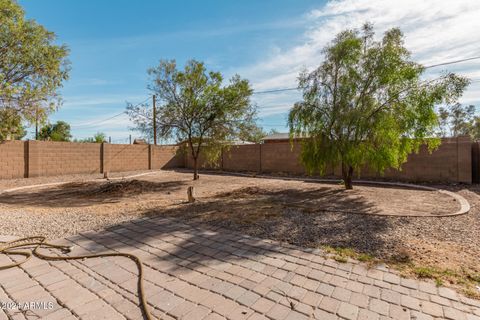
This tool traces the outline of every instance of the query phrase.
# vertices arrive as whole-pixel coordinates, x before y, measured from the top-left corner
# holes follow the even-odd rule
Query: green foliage
[[[478,140],[480,139],[480,118],[479,116],[475,116],[472,122],[470,123],[469,132],[470,135],[473,139]]]
[[[355,259],[362,262],[371,263],[375,263],[376,259],[376,258],[371,255],[367,253],[357,253],[354,249],[350,248],[338,247],[327,246],[323,246],[323,248],[327,253],[335,255],[333,257],[336,261],[341,262],[347,262],[348,258]]]
[[[256,110],[249,100],[253,91],[248,81],[236,75],[232,77],[227,85],[223,85],[223,76],[218,72],[208,71],[203,63],[193,60],[188,61],[182,71],[178,69],[175,61],[161,60],[158,66],[147,71],[153,80],[149,88],[159,97],[159,105],[157,115],[158,134],[160,138],[169,139],[173,138],[180,142],[186,142],[188,149],[194,160],[194,179],[198,179],[197,170],[197,162],[200,152],[212,163],[220,156],[222,147],[228,147],[228,142],[237,139],[246,138],[256,130],[255,120]],[[130,103],[127,107],[127,112],[139,131],[151,136],[152,130],[151,124],[153,119],[151,112],[146,111],[145,106],[132,106]]]
[[[58,121],[54,124],[48,124],[41,128],[39,135],[39,140],[62,141],[70,141],[71,137],[70,129],[70,125],[63,121]]]
[[[239,135],[240,140],[245,141],[257,143],[260,143],[265,136],[281,133],[278,130],[272,129],[267,132],[264,131],[263,128],[259,127],[254,124],[249,130],[242,133]]]
[[[97,132],[93,137],[86,138],[84,139],[76,140],[73,142],[88,143],[102,143],[106,141],[106,134],[101,132]]]
[[[94,136],[93,139],[95,143],[102,143],[106,141],[106,134],[101,132],[97,132]]]
[[[374,260],[375,258],[371,255],[366,253],[362,253],[357,256],[357,260],[358,260],[362,262],[369,262]]]
[[[473,138],[478,139],[480,138],[480,118],[475,115],[475,106],[471,105],[466,106],[456,103],[454,105],[446,107],[440,107],[438,111],[439,122],[438,135],[444,137],[448,136],[452,137],[456,137],[464,135],[469,135]]]
[[[65,45],[55,45],[56,35],[34,21],[25,19],[23,10],[14,0],[0,0],[0,109],[9,108],[15,109],[21,117],[28,121],[33,122],[39,117],[44,117],[50,112],[56,109],[60,102],[57,90],[62,86],[62,82],[68,78],[69,67],[66,58],[68,54],[68,50]]]
[[[261,127],[258,127],[253,121],[250,126],[246,126],[239,132],[238,137],[239,140],[244,141],[258,143],[266,136],[266,134]]]
[[[419,278],[435,278],[437,271],[429,267],[415,267],[413,271]]]
[[[339,33],[331,44],[324,49],[325,60],[317,69],[310,73],[304,72],[300,75],[299,86],[303,91],[303,101],[297,102],[289,113],[289,122],[291,137],[305,137],[302,148],[302,161],[309,172],[325,173],[326,168],[332,165],[341,165],[343,178],[346,188],[352,188],[352,175],[368,164],[370,169],[381,172],[390,167],[399,168],[406,161],[408,154],[418,151],[420,145],[427,144],[430,150],[439,145],[439,139],[432,138],[438,121],[434,106],[441,103],[454,103],[469,83],[466,79],[449,73],[437,79],[425,81],[419,80],[425,68],[410,60],[410,54],[403,44],[403,35],[399,29],[392,29],[386,32],[381,41],[374,41],[372,27],[367,23],[361,32],[354,30],[349,30]]]
[[[346,263],[348,262],[348,258],[344,256],[338,255],[337,255],[333,257],[335,261],[339,262],[340,263]]]
[[[0,109],[0,141],[9,140],[19,140],[23,138],[27,133],[22,123],[22,119],[20,115],[19,115],[17,111],[11,108]]]

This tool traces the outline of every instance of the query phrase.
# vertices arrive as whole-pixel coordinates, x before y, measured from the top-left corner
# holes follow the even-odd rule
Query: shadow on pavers
[[[247,235],[265,239],[272,239],[304,247],[318,247],[322,245],[353,248],[361,252],[371,252],[377,250],[384,250],[384,240],[381,235],[393,228],[392,218],[362,214],[353,214],[346,212],[353,209],[358,213],[375,211],[371,204],[362,199],[339,199],[337,193],[343,191],[320,187],[315,190],[302,191],[295,189],[268,192],[268,191],[245,188],[233,193],[227,192],[190,204],[182,204],[172,207],[146,210],[143,215],[157,218],[133,221],[134,223],[116,226],[106,229],[124,235],[129,239],[124,245],[116,244],[118,250],[129,248],[133,240],[142,243],[164,239],[175,244],[169,255],[161,254],[159,260],[185,258],[195,255],[195,262],[202,263],[219,259],[241,259],[231,255],[228,249]],[[289,206],[293,199],[309,201],[323,199],[317,204],[318,210],[306,210]],[[258,247],[247,250],[241,255],[255,257],[265,249],[266,242],[258,241]],[[94,240],[102,240],[102,233],[88,235]],[[218,252],[211,248],[210,243],[220,246]],[[161,217],[170,218],[165,220]]]

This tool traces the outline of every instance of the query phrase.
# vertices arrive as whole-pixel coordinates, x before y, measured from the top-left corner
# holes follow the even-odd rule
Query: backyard
[[[480,279],[480,238],[479,187],[475,185],[435,185],[434,187],[449,190],[465,198],[472,206],[468,213],[455,216],[446,216],[460,210],[459,200],[440,192],[403,187],[358,184],[353,190],[346,190],[337,182],[323,183],[308,180],[201,173],[199,180],[192,181],[190,171],[158,171],[148,173],[125,173],[112,175],[112,180],[101,179],[99,175],[76,175],[52,178],[46,177],[23,180],[4,180],[0,182],[0,190],[9,192],[0,193],[0,227],[3,234],[20,237],[38,235],[43,235],[50,239],[64,238],[86,231],[103,229],[143,217],[171,217],[185,222],[224,228],[252,236],[310,248],[321,248],[326,255],[341,263],[354,259],[364,262],[371,266],[381,265],[399,270],[406,277],[430,278],[433,284],[455,287],[474,299],[479,297],[478,283]],[[187,203],[187,186],[194,186],[196,202]],[[21,188],[27,185],[48,184],[31,188]],[[62,180],[68,183],[56,185],[51,184]]]
[[[140,1],[136,2],[0,0],[0,320],[99,320],[221,320],[332,320],[480,320],[480,72],[479,33],[480,1],[423,1],[420,5],[399,1],[346,0],[306,1]]]

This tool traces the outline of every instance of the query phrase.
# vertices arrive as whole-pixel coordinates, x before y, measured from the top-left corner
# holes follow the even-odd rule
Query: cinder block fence
[[[141,170],[174,168],[183,166],[184,158],[179,152],[177,146],[129,145],[116,145],[104,143],[82,143],[39,141],[8,141],[0,144],[0,179],[5,179],[87,173],[95,173]]]
[[[389,169],[382,175],[366,168],[362,170],[359,178],[372,179],[383,179],[413,182],[432,182],[465,183],[469,184],[478,180],[472,174],[472,147],[478,146],[478,142],[472,142],[469,136],[454,138],[444,138],[439,148],[431,153],[425,147],[420,149],[419,153],[410,155],[407,162],[402,166],[402,170]],[[220,160],[212,165],[200,159],[200,167],[228,171],[246,171],[262,173],[279,173],[297,175],[303,175],[307,174],[299,159],[301,148],[300,142],[293,145],[287,141],[280,141],[270,143],[232,146],[229,150],[223,152]],[[341,177],[341,169],[331,167],[324,176],[331,177]],[[193,168],[193,159],[187,153],[185,163],[186,168]],[[480,160],[473,159],[474,168],[480,164]],[[479,151],[477,157],[480,157]]]
[[[38,141],[10,141],[0,143],[0,179],[22,178],[83,173],[95,173],[158,169],[186,168],[193,168],[193,162],[188,152],[183,152],[180,146],[127,145]],[[422,182],[475,183],[480,182],[480,146],[478,142],[472,142],[469,137],[443,138],[440,147],[431,154],[423,147],[418,154],[411,154],[401,170],[389,169],[382,176],[366,168],[362,171],[360,178],[385,179],[403,181]],[[273,143],[255,144],[233,146],[223,151],[218,162],[212,166],[200,159],[200,167],[228,171],[237,171],[267,173],[279,173],[295,175],[306,175],[305,170],[299,159],[301,147],[298,142],[292,146],[287,140]],[[340,170],[333,167],[326,171],[326,176],[340,177]]]

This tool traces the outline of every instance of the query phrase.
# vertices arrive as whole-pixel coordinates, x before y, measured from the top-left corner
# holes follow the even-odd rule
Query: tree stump
[[[189,203],[191,203],[195,202],[194,191],[194,190],[193,186],[189,186],[187,190],[188,200]]]

